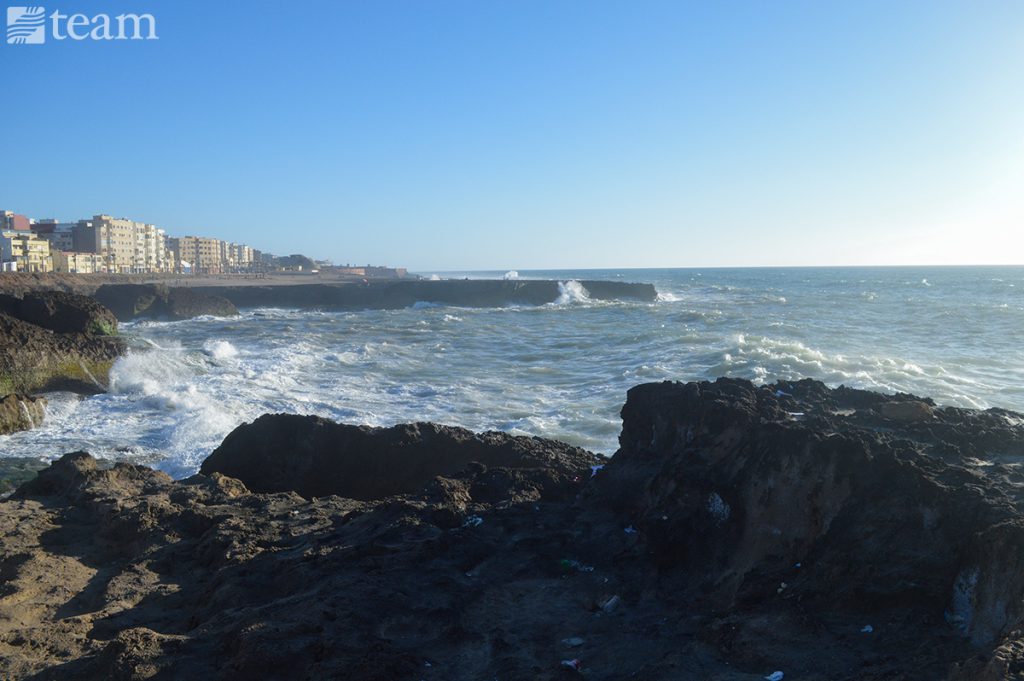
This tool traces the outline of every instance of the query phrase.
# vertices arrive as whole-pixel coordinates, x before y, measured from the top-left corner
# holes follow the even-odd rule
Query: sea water
[[[950,268],[707,269],[428,273],[424,276],[557,279],[562,282],[557,302],[540,307],[455,308],[424,301],[407,309],[384,311],[246,309],[238,319],[202,318],[177,322],[135,322],[121,325],[132,349],[113,368],[109,393],[87,398],[64,393],[50,393],[45,424],[36,430],[0,437],[0,455],[52,458],[80,448],[102,457],[153,464],[176,476],[190,475],[233,428],[266,412],[314,414],[344,422],[375,425],[427,421],[556,438],[608,455],[616,451],[620,409],[630,386],[653,381],[742,377],[758,382],[811,377],[836,385],[929,395],[942,405],[1024,411],[1024,267]],[[605,302],[590,300],[581,279],[650,282],[660,292],[657,302]]]

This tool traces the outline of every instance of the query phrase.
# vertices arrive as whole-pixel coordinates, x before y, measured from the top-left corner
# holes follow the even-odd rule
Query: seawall
[[[496,307],[508,305],[541,305],[554,302],[563,294],[558,281],[550,280],[509,281],[505,280],[414,280],[416,281],[372,282],[366,284],[304,284],[285,286],[214,286],[192,287],[195,291],[224,297],[239,307],[279,306],[284,307],[350,309],[401,309],[422,302],[468,307]],[[658,293],[652,284],[600,281],[580,281],[592,299],[654,301]]]

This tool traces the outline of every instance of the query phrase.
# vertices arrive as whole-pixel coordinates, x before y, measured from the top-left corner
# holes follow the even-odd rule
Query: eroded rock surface
[[[0,676],[7,678],[420,679],[620,679],[756,681],[779,669],[787,680],[1018,680],[1024,661],[1020,455],[1024,454],[1023,417],[1009,412],[942,409],[912,395],[885,396],[807,381],[764,386],[724,379],[713,383],[657,383],[631,389],[623,413],[621,449],[610,462],[562,444],[418,424],[386,429],[357,428],[304,417],[266,417],[233,433],[200,474],[180,482],[144,467],[121,464],[102,471],[86,453],[66,455],[0,507]],[[929,418],[906,420],[885,406],[897,402],[928,403]],[[258,492],[212,468],[226,465],[251,484],[289,491]]]

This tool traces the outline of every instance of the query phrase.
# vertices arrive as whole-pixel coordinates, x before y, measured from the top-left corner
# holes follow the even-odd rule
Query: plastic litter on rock
[[[605,466],[604,464],[601,464],[597,465],[591,466],[592,476],[590,477],[595,477],[598,472],[598,471],[602,470]]]
[[[873,633],[874,630],[872,625],[866,625],[861,629],[861,633]]]
[[[781,681],[784,677],[784,673],[781,671],[775,671],[768,675],[764,677],[766,681]]]
[[[561,640],[564,645],[571,647],[578,647],[584,644],[584,639],[577,637],[572,637]]]
[[[601,609],[606,613],[610,613],[614,611],[618,606],[621,602],[620,596],[614,595],[609,598],[601,605]]]
[[[561,665],[562,667],[570,669],[574,671],[580,671],[582,667],[582,662],[578,659],[572,659],[568,660],[562,660]]]
[[[626,534],[636,534],[637,532],[636,528],[631,525],[623,529]]]
[[[462,526],[464,528],[477,527],[483,523],[483,519],[479,516],[474,515],[468,517],[464,522]]]

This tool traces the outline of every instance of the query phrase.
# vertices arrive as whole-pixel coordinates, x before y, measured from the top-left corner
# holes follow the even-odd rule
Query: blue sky
[[[150,12],[156,17],[159,41],[49,41],[44,45],[1,45],[0,207],[41,218],[78,219],[101,211],[156,223],[174,234],[209,234],[278,253],[300,252],[345,262],[403,265],[419,270],[593,267],[1024,263],[1024,3],[1015,0],[967,2],[725,2],[473,1],[139,2],[62,2],[46,11],[95,13]]]

